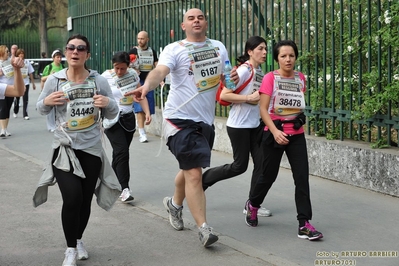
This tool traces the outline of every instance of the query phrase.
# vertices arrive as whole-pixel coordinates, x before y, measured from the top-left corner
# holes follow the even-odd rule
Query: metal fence
[[[88,65],[100,72],[111,67],[111,57],[114,52],[122,50],[128,51],[136,42],[136,36],[139,31],[146,30],[150,36],[150,46],[159,52],[166,44],[185,38],[180,26],[185,11],[194,7],[202,9],[207,17],[209,26],[207,36],[221,41],[226,45],[232,61],[242,53],[244,43],[250,36],[259,35],[268,40],[269,57],[264,67],[265,72],[279,67],[271,60],[273,42],[283,39],[292,39],[299,45],[300,57],[296,67],[307,76],[307,105],[305,113],[308,117],[307,134],[325,135],[328,139],[351,139],[372,142],[378,147],[397,146],[399,123],[399,66],[399,2],[390,0],[285,0],[165,0],[117,0],[109,1],[87,0],[69,0],[69,15],[72,21],[70,34],[81,33],[88,37],[92,46],[92,55]],[[229,108],[218,106],[215,114],[221,116],[227,116]]]
[[[13,44],[17,44],[19,48],[24,49],[25,53],[25,58],[41,58],[40,41],[39,34],[37,30],[27,29],[21,27],[16,29],[3,31],[0,32],[0,45],[6,45],[10,49]],[[51,52],[56,49],[64,46],[67,38],[67,34],[59,29],[52,29],[48,34],[48,43],[49,53],[48,57],[51,57]]]

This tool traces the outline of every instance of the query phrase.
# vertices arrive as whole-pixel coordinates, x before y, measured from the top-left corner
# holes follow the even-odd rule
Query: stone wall
[[[323,137],[316,137],[306,135],[308,148],[310,174],[332,180],[352,185],[393,196],[399,197],[399,149],[395,148],[385,149],[371,149],[369,143],[350,141],[327,140]],[[214,122],[216,135],[214,146],[214,150],[228,153],[232,153],[230,142],[226,130],[226,118],[221,118],[217,117]],[[160,108],[153,117],[153,121],[147,129],[149,133],[160,136],[161,132],[162,117]],[[285,168],[290,168],[287,158],[284,155],[281,166]]]

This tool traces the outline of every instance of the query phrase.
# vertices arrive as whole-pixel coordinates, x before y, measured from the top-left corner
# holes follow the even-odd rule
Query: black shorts
[[[187,170],[199,167],[205,168],[210,166],[211,156],[211,152],[213,145],[215,134],[213,124],[212,126],[202,122],[196,122],[189,120],[173,119],[169,119],[170,122],[180,129],[178,133],[168,138],[167,145],[169,149],[179,162],[179,168],[183,170]]]

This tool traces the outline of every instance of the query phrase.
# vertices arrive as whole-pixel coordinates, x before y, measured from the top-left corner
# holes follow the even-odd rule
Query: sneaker
[[[261,207],[258,210],[258,214],[256,215],[263,217],[267,217],[272,216],[272,212],[269,210],[265,208]],[[247,212],[245,208],[244,207],[243,214],[247,214]]]
[[[147,136],[146,138],[146,134],[143,134],[139,136],[139,142],[142,143],[147,143],[148,141]]]
[[[25,120],[29,120],[30,119],[29,116],[25,116],[24,118]]]
[[[88,252],[87,252],[85,248],[82,240],[78,239],[77,242],[77,246],[78,260],[85,260],[89,258]]]
[[[18,114],[14,113],[13,113],[13,117],[16,118],[18,117]]]
[[[65,252],[65,258],[63,262],[62,266],[76,266],[77,250],[74,248],[67,248]]]
[[[248,226],[255,227],[258,225],[258,221],[257,214],[259,208],[253,207],[250,202],[250,200],[247,200],[246,205],[245,203],[245,208],[247,212],[245,216],[245,221]]]
[[[298,237],[303,239],[314,240],[320,239],[323,238],[323,234],[322,233],[317,231],[307,220],[305,223],[305,226],[299,228],[298,231]]]
[[[6,136],[6,134],[4,130],[1,130],[0,137],[1,137],[5,138]]]
[[[182,211],[183,207],[176,209],[172,204],[172,198],[170,197],[166,197],[163,199],[163,203],[166,209],[169,214],[169,221],[172,227],[177,230],[183,230],[184,226],[183,220],[182,217]]]
[[[121,201],[124,203],[129,203],[133,201],[134,199],[134,198],[131,194],[131,192],[129,188],[125,188],[122,192],[121,197]]]
[[[12,135],[11,134],[11,133],[6,130],[5,133],[5,134],[7,137]]]
[[[208,226],[209,225],[205,224],[199,228],[199,238],[201,242],[204,247],[208,247],[217,241],[218,241],[218,236],[216,236],[213,232],[213,228]]]

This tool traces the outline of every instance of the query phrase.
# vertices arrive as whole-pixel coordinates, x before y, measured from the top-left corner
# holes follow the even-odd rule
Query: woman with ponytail
[[[251,155],[254,165],[250,187],[251,191],[262,172],[262,151],[260,145],[260,139],[263,127],[260,122],[260,116],[258,103],[260,98],[258,92],[264,74],[260,66],[266,61],[267,49],[266,40],[259,36],[252,36],[247,41],[245,45],[245,52],[237,59],[239,63],[237,70],[240,80],[235,89],[229,89],[225,87],[221,93],[221,99],[232,103],[228,119],[226,124],[227,132],[231,142],[234,160],[231,164],[227,164],[208,169],[203,175],[203,186],[204,190],[216,183],[222,180],[228,179],[244,173],[248,169],[249,156]],[[271,212],[263,207],[258,213],[259,216],[270,216]],[[236,93],[233,91],[245,83],[250,79],[251,79],[240,93]]]

